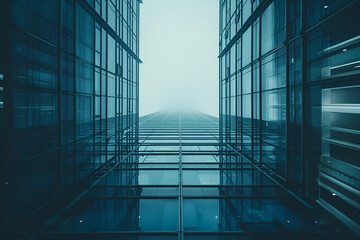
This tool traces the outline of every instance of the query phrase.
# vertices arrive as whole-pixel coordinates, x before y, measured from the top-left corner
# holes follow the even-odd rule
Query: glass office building
[[[360,179],[359,163],[360,155],[359,139],[360,133],[360,67],[360,1],[354,0],[220,0],[220,40],[219,44],[220,72],[220,140],[227,145],[223,149],[232,148],[236,149],[296,195],[314,207],[323,207],[356,233],[360,235],[360,207],[359,203]],[[230,159],[225,159],[225,164],[235,160]]]
[[[125,159],[126,154],[133,151],[138,139],[138,111],[139,53],[139,0],[44,0],[40,1],[4,0],[0,4],[1,43],[0,48],[0,148],[1,170],[1,210],[2,230],[10,229],[21,221],[34,214],[52,200],[63,193],[69,195],[75,185],[88,181],[97,169],[122,161],[131,162],[136,160],[136,155]]]
[[[198,112],[158,112],[139,118],[139,6],[142,0],[2,0],[0,4],[0,138],[0,239],[31,240],[142,240],[167,239],[190,240],[286,240],[290,239],[353,240],[359,232],[360,87],[360,1],[348,0],[220,0],[220,119]]]
[[[148,240],[152,239],[177,240],[223,239],[228,240],[242,239],[263,240],[311,239],[315,236],[319,240],[351,239],[345,233],[343,228],[326,219],[314,210],[310,209],[279,184],[273,181],[272,177],[252,163],[240,153],[233,149],[219,151],[224,144],[220,144],[218,119],[201,113],[173,113],[159,112],[140,118],[138,144],[133,144],[134,150],[117,162],[103,166],[90,178],[80,183],[76,194],[71,194],[71,200],[58,199],[55,203],[42,207],[40,211],[28,219],[22,219],[26,226],[16,226],[14,235],[16,239],[63,240]],[[225,159],[237,159],[233,163],[225,163]]]

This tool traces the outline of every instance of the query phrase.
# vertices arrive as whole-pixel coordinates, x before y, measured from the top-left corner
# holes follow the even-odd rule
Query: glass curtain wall
[[[337,1],[333,0],[251,0],[220,0],[219,58],[220,62],[220,138],[222,142],[237,149],[246,157],[261,164],[308,201],[313,203],[317,202],[339,218],[356,232],[360,232],[359,219],[354,216],[359,213],[358,197],[359,191],[359,163],[353,160],[359,157],[359,115],[358,110],[360,45],[360,2],[352,0]]]
[[[4,30],[1,39],[0,96],[1,146],[1,178],[4,183],[5,201],[2,205],[6,218],[6,224],[2,227],[11,226],[18,220],[29,214],[43,203],[74,185],[80,183],[105,163],[121,161],[124,155],[132,151],[133,146],[138,140],[138,104],[139,38],[139,0],[74,0],[38,1],[6,0],[1,2],[1,26]],[[136,161],[136,158],[130,157],[125,161]]]

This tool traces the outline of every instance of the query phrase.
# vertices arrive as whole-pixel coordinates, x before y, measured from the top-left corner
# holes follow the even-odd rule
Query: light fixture
[[[346,48],[341,51],[345,52],[347,51],[347,50]]]
[[[336,196],[336,193],[332,193],[332,196]]]
[[[324,9],[327,9],[328,7],[328,5],[326,5],[325,4]]]
[[[290,220],[286,220],[287,223],[290,223]]]
[[[217,217],[219,216],[215,216],[215,219],[219,218]]]
[[[84,221],[81,219],[78,221],[81,223]]]

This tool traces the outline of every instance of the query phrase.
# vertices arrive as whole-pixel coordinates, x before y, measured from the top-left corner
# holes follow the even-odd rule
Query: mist
[[[218,24],[219,4],[218,0],[145,0],[141,6],[140,31],[140,57],[143,62],[140,66],[140,116],[159,111],[198,111],[218,117],[219,94],[218,81]]]

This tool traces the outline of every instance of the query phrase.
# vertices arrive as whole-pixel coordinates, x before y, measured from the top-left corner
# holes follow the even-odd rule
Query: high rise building
[[[28,217],[33,216],[48,203],[85,181],[100,167],[121,161],[133,148],[138,139],[138,109],[139,55],[139,8],[140,0],[43,0],[39,1],[3,0],[0,4],[0,22],[1,26],[0,45],[0,126],[1,191],[1,226],[2,230],[9,230]],[[132,156],[125,161],[133,161]]]
[[[360,233],[359,205],[360,177],[359,164],[360,150],[359,146],[360,126],[360,90],[359,86],[360,68],[360,2],[356,0],[241,0],[220,0],[220,40],[219,47],[220,69],[220,137],[223,142],[236,149],[253,162],[257,164],[297,195],[314,206],[322,206],[355,232]]]
[[[198,112],[158,112],[139,118],[139,11],[141,0],[1,0],[0,5],[0,179],[0,239],[77,240],[148,239],[207,239],[286,240],[290,239],[351,240],[359,236],[360,154],[360,0],[220,0],[220,65],[220,119]]]
[[[140,239],[235,239],[267,240],[292,239],[317,239],[326,240],[349,239],[341,226],[329,221],[298,199],[256,164],[234,149],[226,148],[227,144],[220,143],[218,119],[201,113],[174,113],[159,112],[139,118],[139,143],[133,144],[134,149],[120,161],[103,166],[90,178],[80,184],[80,191],[71,194],[69,199],[60,199],[30,217],[31,221],[24,219],[26,226],[15,226],[14,239],[66,240]]]

